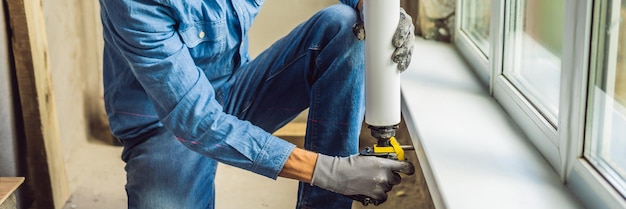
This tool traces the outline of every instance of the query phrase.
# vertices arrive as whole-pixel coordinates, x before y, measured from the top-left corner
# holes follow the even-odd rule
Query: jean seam
[[[296,62],[300,60],[302,58],[310,52],[307,51],[299,55],[291,61],[286,64],[281,68],[273,74],[268,77],[265,81],[266,82],[270,81],[271,80],[288,68],[288,67],[292,65]]]

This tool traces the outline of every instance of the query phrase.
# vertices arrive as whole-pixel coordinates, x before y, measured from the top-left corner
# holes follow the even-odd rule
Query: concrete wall
[[[14,95],[12,84],[12,76],[10,72],[10,61],[7,34],[7,21],[5,18],[5,9],[0,10],[0,177],[5,176],[17,176],[16,150],[16,139],[14,113]],[[0,8],[4,8],[4,1],[0,1]]]

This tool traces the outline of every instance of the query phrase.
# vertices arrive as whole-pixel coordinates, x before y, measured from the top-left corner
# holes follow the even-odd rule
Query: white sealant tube
[[[363,10],[364,22],[366,36],[365,41],[365,88],[366,106],[365,121],[368,125],[377,126],[390,126],[400,124],[401,112],[400,72],[397,68],[397,64],[393,62],[391,58],[395,48],[392,44],[392,39],[398,25],[400,12],[400,0],[364,0]]]

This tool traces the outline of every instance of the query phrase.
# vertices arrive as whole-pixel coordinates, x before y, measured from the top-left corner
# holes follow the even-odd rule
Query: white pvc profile
[[[587,208],[626,208],[626,198],[598,172],[598,168],[594,168],[586,158],[584,152],[589,146],[589,141],[584,140],[591,135],[585,129],[589,130],[592,124],[586,124],[584,115],[592,112],[586,108],[594,104],[587,103],[587,97],[593,97],[595,93],[589,85],[591,81],[595,80],[593,71],[603,67],[604,55],[617,53],[617,33],[613,34],[608,37],[604,37],[607,22],[617,22],[620,18],[621,0],[589,2],[585,0],[579,0],[571,3],[567,19],[571,19],[579,24],[585,23],[576,27],[575,23],[568,27],[576,28],[575,34],[570,37],[575,43],[582,43],[575,48],[579,48],[564,51],[572,51],[572,55],[575,62],[571,62],[572,75],[568,77],[566,85],[571,89],[565,100],[573,105],[564,108],[569,115],[564,115],[561,121],[567,121],[567,126],[561,132],[561,144],[567,144],[567,162],[565,167],[567,184]],[[616,58],[609,55],[608,68],[615,68]],[[611,47],[608,53],[603,52],[601,47],[607,45]],[[586,95],[580,94],[575,92],[586,92]],[[607,17],[608,12],[613,15]],[[593,28],[588,26],[593,24]]]

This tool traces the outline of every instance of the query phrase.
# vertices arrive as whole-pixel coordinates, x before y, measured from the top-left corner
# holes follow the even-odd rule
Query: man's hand
[[[400,8],[400,19],[395,33],[394,34],[392,41],[393,46],[396,48],[391,58],[393,62],[397,63],[397,67],[399,71],[404,72],[408,67],[411,61],[413,48],[413,44],[415,39],[414,30],[414,25],[411,16],[407,14],[403,8]],[[360,40],[364,40],[366,36],[364,25],[362,22],[357,22],[353,27],[353,31],[356,37]],[[359,3],[358,9],[362,18],[362,0]]]
[[[413,48],[413,44],[415,39],[413,22],[411,16],[407,14],[403,8],[400,8],[401,11],[400,16],[400,20],[396,31],[393,37],[392,42],[393,46],[396,48],[392,56],[392,60],[396,63],[398,68],[401,72],[405,71],[408,67],[411,61]]]
[[[390,191],[393,186],[401,182],[401,177],[399,173],[411,175],[414,173],[414,168],[411,163],[376,157],[355,155],[347,157],[333,157],[319,154],[312,178],[311,184],[330,191],[350,196],[357,195],[363,195],[371,198],[380,203],[387,201],[387,196],[386,192]]]

